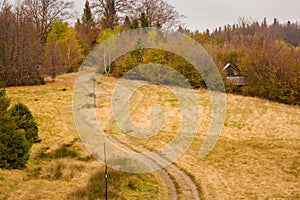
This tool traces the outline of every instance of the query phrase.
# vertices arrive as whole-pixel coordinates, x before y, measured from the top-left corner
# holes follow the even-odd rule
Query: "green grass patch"
[[[157,199],[159,191],[158,183],[150,175],[142,174],[129,174],[112,170],[109,170],[108,179],[108,199]],[[85,187],[77,189],[77,190],[70,194],[69,198],[77,200],[82,199],[92,200],[97,199],[105,199],[105,175],[102,170],[97,172],[90,177],[88,184]]]
[[[40,153],[39,158],[44,159],[53,159],[70,158],[75,158],[79,156],[78,152],[70,148],[72,146],[70,146],[67,144],[66,144],[57,149],[52,152],[47,153],[43,152]]]

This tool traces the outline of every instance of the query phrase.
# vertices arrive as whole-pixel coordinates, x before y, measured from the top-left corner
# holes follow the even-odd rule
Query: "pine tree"
[[[85,6],[83,10],[83,13],[81,19],[77,19],[77,21],[75,25],[75,28],[80,44],[83,55],[87,56],[92,49],[93,49],[96,44],[96,39],[99,33],[99,31],[96,25],[93,14],[92,13],[89,1],[90,0],[86,0]]]
[[[149,27],[149,21],[147,15],[143,12],[142,14],[141,12],[140,23],[141,21],[141,26],[142,28],[147,27]]]
[[[156,28],[161,29],[162,27],[161,23],[158,21],[157,21],[155,25]]]
[[[107,28],[114,29],[115,26],[118,25],[118,20],[116,6],[116,2],[113,0],[107,0],[105,1],[106,6],[104,10],[105,10],[104,15],[103,13],[102,23],[101,21],[102,28]]]
[[[147,15],[143,12],[143,14],[142,12],[139,18],[137,18],[133,19],[132,23],[131,24],[130,29],[134,29],[141,28],[149,27],[150,25],[149,19]],[[158,28],[162,26],[160,25],[158,21],[158,24],[156,24]]]
[[[26,138],[24,130],[18,128],[13,118],[12,118],[7,110],[10,104],[10,100],[7,97],[5,91],[1,89],[0,92],[0,168],[11,169],[20,169],[25,167],[28,160],[29,159],[30,143]]]
[[[33,116],[31,112],[24,104],[20,103],[17,104],[15,104],[9,111],[11,116],[14,120],[18,128],[19,129],[23,129],[25,132],[26,139],[30,142],[31,145],[35,143],[41,142],[38,136],[38,128]]]
[[[93,22],[93,18],[92,13],[89,2],[90,1],[86,0],[84,11],[84,13],[82,17],[82,23]]]
[[[131,27],[130,25],[130,29],[135,29],[139,28],[139,20],[138,19],[134,19],[132,22]]]
[[[124,23],[122,28],[126,30],[130,28],[131,26],[131,22],[129,17],[127,16],[126,15]]]
[[[10,105],[10,100],[6,95],[6,91],[4,89],[0,89],[0,115],[2,115],[7,112],[7,110]]]

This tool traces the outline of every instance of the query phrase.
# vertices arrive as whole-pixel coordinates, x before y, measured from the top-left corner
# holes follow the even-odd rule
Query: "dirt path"
[[[114,117],[111,112],[107,117],[108,121],[108,124],[106,124],[106,129],[105,133],[109,140],[117,145],[121,148],[125,150],[133,153],[143,162],[154,169],[159,169],[157,172],[164,181],[166,186],[168,190],[168,195],[170,200],[179,199],[190,199],[199,200],[200,198],[197,186],[189,176],[185,173],[180,168],[173,164],[168,164],[170,163],[166,158],[159,154],[151,151],[151,156],[142,154],[141,152],[149,152],[149,149],[143,145],[139,145],[138,149],[130,144],[135,144],[129,140],[125,142],[119,138],[115,137],[112,129],[115,125],[115,121]],[[103,90],[101,93],[96,94],[98,103],[107,101],[109,96],[110,91]],[[142,104],[142,100],[147,98],[137,90],[136,93],[140,94],[140,98],[136,103],[135,109],[138,109],[140,104]],[[128,109],[124,107],[118,110]],[[106,114],[108,114],[107,111],[106,109]]]
[[[176,187],[173,181],[170,177],[167,171],[163,169],[161,169],[157,171],[157,172],[165,182],[166,185],[168,189],[168,194],[170,199],[177,199]],[[110,134],[107,134],[108,139],[119,146],[121,148],[127,151],[132,151],[136,153],[133,149],[127,146],[119,141]],[[159,168],[159,167],[154,161],[147,157],[141,154],[139,154],[138,157],[140,159],[144,162],[146,163],[153,168]],[[111,132],[109,131],[108,131],[109,133]]]
[[[189,199],[200,200],[198,190],[196,185],[188,175],[183,172],[183,171],[173,164],[171,164],[166,168],[161,168],[161,169],[157,171],[163,180],[164,180],[168,190],[169,199],[173,200],[176,199]],[[132,148],[121,142],[114,137],[110,134],[110,131],[107,132],[107,137],[113,142],[121,147],[127,151],[132,151],[139,154],[139,158],[150,166],[154,168],[158,168],[162,167],[156,163],[168,163],[169,161],[158,154],[154,153],[152,153],[152,157],[151,158],[139,153]],[[181,194],[177,194],[177,190],[179,190]],[[176,188],[175,185],[177,185],[181,188]]]
[[[155,169],[159,168],[161,169],[157,171],[158,173],[164,181],[168,189],[169,200],[180,199],[190,199],[199,200],[200,198],[197,186],[196,185],[189,176],[185,173],[179,168],[173,164],[169,164],[167,168],[163,168],[157,163],[170,163],[167,159],[156,153],[152,152],[150,157],[142,154],[137,151],[132,147],[126,143],[122,142],[116,138],[111,134],[111,128],[108,128],[106,132],[107,138],[123,149],[134,152],[135,154],[139,154],[139,158],[150,166]],[[110,119],[109,127],[113,127],[115,122],[112,115]],[[143,146],[144,152],[150,150]]]

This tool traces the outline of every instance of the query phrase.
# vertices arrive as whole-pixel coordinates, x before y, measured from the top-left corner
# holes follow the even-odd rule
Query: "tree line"
[[[239,69],[247,81],[247,85],[242,87],[226,82],[225,73],[223,76],[227,92],[250,96],[263,98],[282,103],[296,105],[300,105],[300,24],[288,22],[281,25],[275,17],[273,24],[268,25],[265,18],[261,23],[240,18],[238,24],[228,25],[215,29],[212,33],[208,30],[203,32],[196,31],[192,32],[187,29],[179,27],[177,31],[185,33],[201,44],[210,54],[221,72],[226,64],[230,63]],[[195,89],[207,87],[201,76],[193,66],[193,65],[177,55],[160,50],[148,49],[142,49],[130,53],[123,56],[110,65],[110,73],[117,77],[121,77],[131,69],[142,64],[153,63],[165,64],[175,69],[183,75]],[[159,75],[148,70],[148,76],[139,78],[147,81],[151,81],[155,80],[163,84],[169,84],[163,73]],[[144,16],[141,16],[139,26],[143,27]],[[180,84],[175,81],[170,84]],[[136,45],[142,46],[141,43]]]
[[[221,28],[217,29],[211,33],[209,31],[190,33],[192,37],[203,45],[210,53],[221,70],[229,62],[240,69],[242,74],[246,79],[248,84],[240,90],[233,85],[227,85],[227,90],[248,96],[254,96],[263,98],[282,103],[289,104],[300,105],[300,24],[288,22],[283,24],[279,23],[278,19],[275,18],[272,24],[268,25],[265,19],[261,22],[240,19],[238,24],[228,25]]]
[[[50,76],[54,78],[58,75],[63,73],[76,71],[86,56],[97,44],[98,37],[103,30],[110,29],[112,30],[119,26],[124,30],[136,23],[141,14],[148,17],[147,26],[174,27],[178,24],[181,16],[175,9],[175,8],[163,0],[98,0],[86,1],[82,17],[78,19],[74,27],[70,26],[67,21],[74,18],[74,2],[62,0],[20,0],[17,4],[13,5],[6,0],[0,2],[0,81],[7,86],[11,86],[43,84],[45,76]]]
[[[7,86],[22,85],[43,84],[45,76],[55,77],[60,74],[77,71],[84,59],[95,46],[110,37],[123,31],[143,27],[152,27],[172,29],[187,34],[201,44],[209,52],[221,71],[226,64],[230,63],[239,68],[249,84],[241,89],[226,83],[227,91],[250,96],[256,96],[287,104],[300,104],[300,90],[299,86],[300,68],[300,24],[288,22],[282,25],[275,17],[273,24],[268,25],[266,19],[261,22],[240,19],[239,23],[218,28],[212,31],[207,30],[203,32],[197,31],[192,32],[185,28],[181,24],[182,15],[171,5],[164,0],[86,0],[82,15],[72,27],[66,22],[74,18],[74,2],[62,0],[20,0],[17,5],[12,5],[6,0],[0,6],[0,81]],[[141,64],[146,64],[152,62],[169,65],[183,74],[194,88],[206,87],[205,83],[200,75],[191,64],[179,56],[165,51],[150,49],[143,49],[126,54],[108,66],[105,72],[117,77],[121,77],[129,70]]]

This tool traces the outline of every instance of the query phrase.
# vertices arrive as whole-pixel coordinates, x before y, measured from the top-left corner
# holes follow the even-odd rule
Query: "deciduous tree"
[[[164,0],[141,0],[139,4],[139,6],[137,10],[139,11],[138,14],[143,13],[148,17],[149,22],[149,26],[155,27],[158,23],[159,24],[166,28],[170,28],[174,27],[177,28],[180,24],[180,19],[183,18],[183,15],[180,15],[178,11],[176,11],[175,7],[170,4]]]
[[[31,21],[31,18],[27,16],[23,6],[16,6],[13,8],[9,4],[5,4],[0,11],[0,72],[2,80],[0,82],[4,82],[6,86],[25,85],[39,84],[43,82],[40,72],[41,62],[42,48],[40,42],[37,38],[38,38],[38,33],[34,25]]]
[[[82,55],[79,43],[76,37],[76,33],[74,29],[70,28],[67,23],[63,23],[57,20],[53,25],[50,33],[47,38],[45,50],[45,60],[47,61],[46,66],[44,73],[48,74],[54,78],[55,76],[63,73],[76,71],[81,63],[83,59],[83,55]]]
[[[137,2],[136,0],[95,0],[94,7],[95,7],[97,12],[100,16],[102,28],[108,28],[113,29],[115,25],[119,25],[120,19],[123,18],[125,19],[126,14],[130,15],[134,12],[135,6]]]
[[[74,3],[73,1],[57,0],[23,0],[22,4],[25,8],[27,13],[27,15],[29,15],[31,19],[34,23],[38,31],[40,39],[45,42],[46,38],[46,37],[50,30],[52,25],[56,20],[60,20],[63,21],[71,18],[72,16],[72,10]]]

